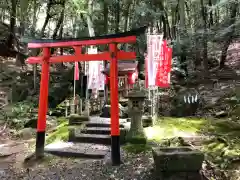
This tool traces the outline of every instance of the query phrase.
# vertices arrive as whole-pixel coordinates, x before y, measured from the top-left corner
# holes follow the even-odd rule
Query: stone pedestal
[[[204,159],[204,154],[201,152],[197,150],[193,150],[192,148],[188,147],[168,147],[164,148],[160,147],[157,147],[152,150],[155,167],[155,175],[160,178],[168,174],[178,173],[185,174],[184,176],[188,176],[193,172],[197,173],[201,170],[203,161]]]
[[[144,109],[144,102],[145,96],[144,92],[134,88],[133,91],[128,94],[129,101],[128,102],[128,115],[131,119],[131,126],[129,132],[127,133],[126,140],[131,143],[136,144],[142,144],[146,143],[146,138],[143,127],[142,122],[142,117]]]

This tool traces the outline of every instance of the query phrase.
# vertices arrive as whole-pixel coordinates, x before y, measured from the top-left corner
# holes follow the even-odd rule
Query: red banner
[[[171,67],[172,49],[168,47],[167,48],[167,43],[165,39],[163,42],[163,43],[160,56],[161,56],[159,61],[157,63],[156,81],[156,86],[163,88],[166,88],[170,86],[170,75]]]
[[[75,62],[74,73],[74,80],[79,80],[79,69],[78,62]]]

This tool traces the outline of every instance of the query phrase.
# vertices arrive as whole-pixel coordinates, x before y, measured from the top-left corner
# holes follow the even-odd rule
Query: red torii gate
[[[42,64],[40,90],[38,117],[37,127],[36,148],[35,152],[36,158],[40,158],[44,156],[45,133],[46,127],[46,116],[48,109],[48,100],[49,78],[49,67],[51,63],[73,62],[84,61],[96,61],[105,60],[110,61],[110,69],[111,111],[111,154],[112,162],[115,166],[120,164],[120,141],[119,118],[118,95],[118,60],[131,60],[136,58],[136,52],[127,52],[118,50],[117,45],[119,43],[136,43],[136,35],[144,33],[146,27],[141,27],[141,28],[127,32],[117,34],[102,36],[87,38],[77,39],[55,40],[49,40],[45,39],[39,40],[34,40],[28,44],[28,48],[43,48],[43,57],[30,57],[25,61],[30,64]],[[109,45],[109,51],[98,54],[82,54],[82,46],[88,46],[91,45]],[[51,48],[60,48],[63,47],[72,47],[76,53],[73,55],[51,56]]]

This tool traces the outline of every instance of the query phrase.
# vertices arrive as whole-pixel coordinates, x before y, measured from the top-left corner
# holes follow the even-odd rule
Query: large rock
[[[111,105],[105,104],[107,105],[104,105],[102,109],[102,114],[101,112],[100,117],[109,118],[111,117],[111,112],[110,114],[111,110]],[[129,108],[125,107],[123,107],[120,103],[119,105],[119,117],[124,119],[127,118],[128,118],[127,109]]]
[[[18,132],[18,134],[20,137],[21,138],[25,140],[31,139],[35,137],[36,133],[36,130],[32,128],[25,128],[21,130]]]

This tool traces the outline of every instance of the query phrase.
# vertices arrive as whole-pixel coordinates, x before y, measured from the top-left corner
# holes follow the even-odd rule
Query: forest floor
[[[139,179],[146,180],[154,179],[154,173],[153,160],[151,152],[151,147],[157,144],[164,145],[166,141],[170,141],[172,146],[178,146],[180,142],[176,139],[180,137],[198,148],[205,153],[207,158],[204,164],[203,173],[210,179],[227,179],[235,180],[239,177],[240,167],[239,158],[240,152],[240,124],[236,123],[232,124],[225,120],[214,119],[184,118],[169,118],[158,119],[156,123],[153,127],[144,128],[149,142],[147,146],[139,145],[134,145],[128,144],[122,147],[122,156],[123,164],[119,167],[112,167],[109,161],[110,155],[103,160],[92,160],[69,158],[64,158],[48,155],[41,161],[29,163],[23,163],[24,159],[33,151],[35,140],[30,140],[26,141],[22,140],[11,140],[9,136],[5,132],[5,142],[1,141],[2,145],[0,147],[1,154],[0,163],[0,179],[56,179],[80,179],[87,180],[124,179],[128,180]],[[170,178],[176,180],[185,180],[177,176]],[[5,148],[3,144],[8,144]]]

